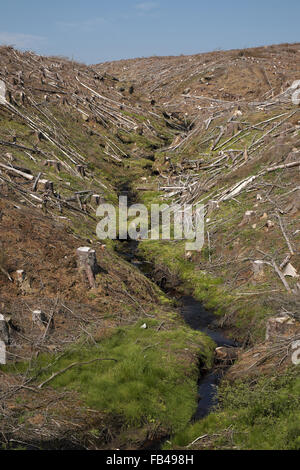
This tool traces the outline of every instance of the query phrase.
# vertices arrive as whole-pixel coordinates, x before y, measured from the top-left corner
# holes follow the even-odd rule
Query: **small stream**
[[[180,305],[181,314],[185,321],[191,328],[202,332],[211,338],[216,343],[217,347],[225,346],[228,347],[237,347],[238,345],[233,341],[226,337],[224,333],[220,328],[214,327],[214,323],[216,320],[216,316],[204,308],[201,302],[190,296],[184,296],[180,297],[176,296],[176,291],[172,293],[165,291],[169,297],[174,296]],[[210,370],[205,372],[200,366],[198,386],[198,394],[199,398],[197,410],[193,417],[193,421],[197,421],[207,416],[212,409],[217,403],[217,397],[218,385],[224,372],[224,368],[221,368],[216,365]],[[122,241],[119,253],[122,257],[135,266],[147,277],[151,278],[151,272],[149,269],[150,263],[143,260],[137,256],[138,242],[134,241]]]
[[[226,337],[221,329],[213,328],[213,323],[216,319],[215,315],[207,311],[200,302],[190,296],[185,296],[180,299],[181,305],[181,313],[186,323],[192,328],[202,332],[211,338],[217,345],[217,347],[225,346],[230,347],[237,347],[236,343]],[[217,403],[217,388],[222,376],[224,369],[214,367],[213,369],[205,373],[200,370],[201,375],[198,384],[198,391],[199,399],[196,413],[193,418],[194,421],[200,420],[206,416]]]
[[[216,317],[213,313],[209,312],[203,307],[202,303],[191,296],[182,296],[178,298],[176,291],[171,293],[162,286],[160,286],[166,293],[169,297],[174,296],[181,306],[181,314],[185,321],[192,329],[200,331],[204,333],[211,338],[216,343],[217,347],[227,346],[228,347],[238,347],[238,344],[226,337],[222,329],[215,327]],[[217,402],[218,385],[226,368],[215,365],[210,371],[204,371],[200,364],[198,387],[198,403],[197,410],[193,417],[193,421],[199,420],[208,415]],[[139,242],[132,240],[127,240],[120,243],[119,255],[138,268],[147,277],[151,278],[151,264],[137,256],[138,246]],[[121,189],[120,195],[127,196],[130,203],[136,202],[136,195],[131,190],[130,184],[125,183]]]

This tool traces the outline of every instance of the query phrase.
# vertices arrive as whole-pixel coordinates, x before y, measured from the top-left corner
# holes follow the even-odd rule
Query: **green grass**
[[[209,447],[216,448],[229,448],[255,450],[300,450],[300,414],[299,410],[300,400],[300,386],[299,367],[294,367],[282,375],[276,375],[272,377],[261,377],[256,384],[252,385],[247,382],[238,382],[233,385],[223,385],[219,392],[220,405],[216,411],[203,420],[192,425],[188,425],[185,430],[179,432],[166,444],[165,448],[173,448],[184,447],[194,441],[197,437],[208,434],[213,440]],[[231,429],[229,435],[225,430]]]
[[[161,264],[168,267],[173,274],[177,275],[182,282],[180,289],[184,292],[191,292],[197,300],[202,301],[206,308],[213,310],[217,314],[221,314],[225,312],[226,306],[231,302],[231,297],[224,289],[222,285],[222,279],[214,278],[203,271],[196,269],[194,264],[185,259],[185,241],[172,242],[168,242],[148,240],[150,241],[142,241],[139,246],[139,251],[142,256],[152,261],[156,264]]]
[[[97,358],[109,358],[117,361],[99,361],[88,365],[76,366],[59,375],[47,385],[54,388],[73,390],[78,392],[86,405],[94,409],[122,416],[128,426],[135,426],[156,423],[168,431],[176,432],[186,426],[195,411],[197,400],[198,361],[185,356],[187,349],[209,367],[211,366],[214,346],[213,342],[203,334],[180,325],[176,330],[158,330],[159,321],[147,318],[138,322],[134,327],[120,329],[109,338],[92,347],[82,347],[78,345],[58,359],[52,356],[45,355],[38,358],[31,371],[32,376],[50,365],[47,370],[38,376],[39,384],[56,372],[75,362],[87,362]],[[10,366],[11,371],[25,372],[27,365],[21,364],[17,366]],[[146,330],[140,328],[144,322],[149,326]]]

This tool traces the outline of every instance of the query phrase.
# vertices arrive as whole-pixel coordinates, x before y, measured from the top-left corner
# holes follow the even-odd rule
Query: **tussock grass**
[[[283,375],[277,375],[273,377],[261,377],[255,385],[244,382],[235,383],[233,386],[224,384],[219,393],[220,404],[217,410],[202,421],[189,426],[184,430],[175,435],[171,442],[167,443],[166,448],[172,448],[185,447],[200,436],[209,435],[204,439],[194,446],[202,446],[212,448],[233,448],[255,450],[300,450],[300,414],[299,410],[300,400],[300,387],[299,366],[291,369]]]
[[[169,242],[155,241],[151,240],[140,243],[139,248],[140,253],[147,259],[149,259],[155,263],[159,260],[159,263],[168,267],[173,275],[177,275],[182,282],[181,288],[184,292],[191,291],[196,299],[203,302],[206,308],[213,310],[217,314],[223,314],[226,310],[226,306],[230,305],[231,297],[225,290],[222,285],[222,279],[214,278],[205,272],[200,270],[196,270],[194,264],[185,259],[185,241]]]
[[[212,362],[214,343],[204,335],[183,326],[173,330],[158,330],[158,322],[148,318],[139,322],[136,326],[117,330],[111,337],[92,347],[75,347],[59,359],[45,355],[38,358],[31,373],[35,374],[48,366],[47,370],[39,375],[38,382],[41,383],[54,373],[62,370],[74,362],[87,362],[97,358],[111,358],[117,361],[100,361],[88,365],[76,366],[57,376],[47,386],[59,389],[69,389],[79,392],[85,404],[91,408],[121,416],[129,426],[135,426],[156,423],[168,431],[176,432],[186,426],[195,411],[197,400],[197,378],[199,373],[197,357],[210,368]],[[24,370],[24,364],[19,364],[19,371]],[[141,326],[145,321],[147,328],[142,330]]]

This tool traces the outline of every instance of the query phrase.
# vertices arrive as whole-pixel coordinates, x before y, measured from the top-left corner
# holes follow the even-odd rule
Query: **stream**
[[[180,305],[180,311],[182,316],[186,323],[193,329],[202,332],[211,338],[216,343],[217,347],[238,347],[238,344],[226,337],[222,329],[214,326],[217,318],[213,313],[207,311],[204,307],[202,303],[191,296],[179,296],[177,291],[172,290],[171,292],[160,285],[163,291],[170,297],[175,298]],[[200,363],[199,368],[198,393],[198,400],[197,409],[192,419],[193,422],[200,420],[207,416],[218,402],[218,386],[225,371],[230,366],[224,367],[220,367],[216,364],[208,371],[203,369]],[[119,255],[139,269],[142,273],[155,282],[151,277],[151,272],[152,264],[138,256],[138,248],[139,242],[132,240],[125,240],[120,242],[118,251]],[[136,195],[131,189],[130,184],[125,183],[121,189],[120,195],[128,196],[128,203],[132,203],[136,202]],[[162,442],[158,442],[156,448],[161,449]],[[153,442],[151,448],[154,449]]]
[[[185,296],[180,299],[181,305],[181,313],[186,323],[192,328],[202,332],[211,338],[217,345],[217,347],[225,346],[230,347],[237,347],[236,343],[225,336],[221,329],[214,329],[212,325],[216,318],[214,315],[206,310],[201,303],[192,297],[189,296]],[[194,422],[201,419],[208,415],[211,410],[217,403],[217,388],[222,376],[224,369],[215,367],[203,374],[201,370],[198,384],[198,391],[199,399],[196,413],[193,418]]]
[[[191,328],[202,332],[211,338],[216,343],[217,347],[237,347],[238,344],[226,337],[224,333],[220,328],[214,327],[214,323],[216,320],[216,316],[204,308],[201,302],[190,296],[182,296],[178,298],[176,291],[171,292],[163,289],[169,297],[175,297],[176,301],[180,303],[180,312],[185,321]],[[218,385],[224,372],[224,368],[221,368],[216,365],[210,370],[204,372],[200,365],[198,387],[198,394],[199,398],[198,403],[197,410],[192,419],[194,421],[200,420],[209,414],[212,409],[217,403],[217,399]],[[151,273],[149,269],[150,263],[145,261],[137,256],[138,242],[134,241],[121,241],[121,249],[117,251],[121,256],[140,270],[145,275],[151,279]]]

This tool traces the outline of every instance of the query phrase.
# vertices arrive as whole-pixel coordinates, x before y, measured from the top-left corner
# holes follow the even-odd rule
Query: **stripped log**
[[[13,167],[8,166],[4,164],[0,163],[0,167],[11,173],[13,173],[17,175],[22,177],[31,181],[34,179],[34,176],[28,173],[25,173]]]

